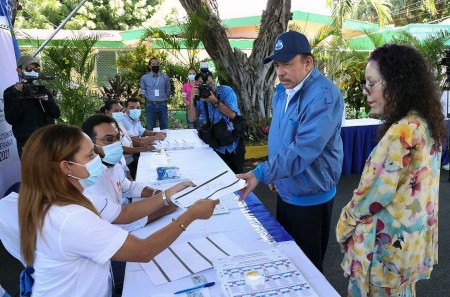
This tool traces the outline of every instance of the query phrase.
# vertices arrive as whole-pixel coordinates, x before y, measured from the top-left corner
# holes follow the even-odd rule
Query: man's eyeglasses
[[[115,142],[120,141],[122,140],[122,136],[123,135],[119,134],[115,136],[108,136],[100,138],[93,138],[94,142],[95,140],[99,140],[105,143],[109,143],[110,144]]]
[[[379,82],[367,85],[365,84],[361,84],[360,86],[363,92],[366,91],[367,94],[370,95],[370,89],[379,84],[383,82],[381,79]]]
[[[32,72],[32,71],[36,72],[40,72],[40,68],[38,67],[26,67],[24,68],[26,72]]]

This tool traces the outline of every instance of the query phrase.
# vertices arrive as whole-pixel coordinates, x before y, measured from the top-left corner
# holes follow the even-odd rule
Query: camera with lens
[[[50,74],[40,74],[37,76],[23,76],[23,92],[25,97],[30,98],[42,98],[47,96],[46,89],[47,88],[43,85],[37,84],[36,80],[53,80],[54,76]]]
[[[202,79],[202,83],[201,81],[198,86],[199,92],[199,96],[195,96],[195,100],[199,100],[201,98],[208,98],[210,95],[211,90],[212,92],[211,86],[207,83],[208,79],[208,75],[210,74],[209,67],[207,62],[201,62],[200,65],[200,74]]]

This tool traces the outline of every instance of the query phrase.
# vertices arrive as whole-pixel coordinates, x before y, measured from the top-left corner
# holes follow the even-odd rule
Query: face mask
[[[139,120],[139,118],[141,114],[141,110],[139,109],[132,109],[129,111],[129,115],[132,119],[137,120]]]
[[[121,142],[118,141],[111,144],[102,147],[103,151],[105,155],[102,159],[102,161],[107,163],[113,165],[117,164],[121,159],[123,155],[123,148]]]
[[[194,81],[195,79],[195,75],[188,75],[188,79],[191,81]]]
[[[39,77],[39,73],[34,71],[29,72],[25,71],[23,71],[23,75],[27,77],[33,77],[37,78]]]
[[[157,73],[159,72],[159,66],[151,66],[151,68],[152,72]]]
[[[97,155],[96,157],[84,165],[70,161],[69,162],[76,165],[84,166],[88,172],[90,176],[84,179],[83,179],[70,175],[70,176],[79,180],[79,182],[84,189],[89,187],[95,184],[100,178],[102,174],[103,169],[103,165],[101,160],[99,156]]]
[[[122,120],[124,116],[123,112],[112,112],[112,117],[118,122],[122,122]]]

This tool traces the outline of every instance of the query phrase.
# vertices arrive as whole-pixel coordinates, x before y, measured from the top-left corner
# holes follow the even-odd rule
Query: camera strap
[[[206,131],[208,131],[212,130],[212,128],[214,120],[214,112],[213,115],[212,123],[209,115],[209,110],[208,105],[206,101],[203,101],[205,111],[206,115],[207,127],[208,127]]]

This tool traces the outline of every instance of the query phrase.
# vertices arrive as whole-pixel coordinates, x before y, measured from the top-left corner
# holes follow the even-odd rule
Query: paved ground
[[[436,265],[430,280],[420,281],[417,286],[417,297],[445,297],[450,296],[450,291],[447,287],[450,279],[450,182],[447,181],[449,176],[449,171],[441,170],[440,194],[439,237],[439,264]],[[324,273],[326,277],[332,285],[342,296],[346,296],[347,281],[342,275],[342,271],[340,267],[340,263],[342,256],[339,251],[339,247],[335,240],[335,235],[332,233],[330,237],[330,241],[324,265],[325,269]],[[21,266],[14,258],[12,260],[0,244],[0,284],[6,289],[14,295],[18,290],[16,285]],[[334,204],[334,208],[332,222],[332,226],[335,226],[342,207],[347,203],[351,196],[359,181],[360,175],[356,174],[341,176],[338,186],[337,193]],[[259,184],[254,192],[264,204],[269,211],[274,215],[276,207],[276,200],[275,196],[268,188],[265,184]],[[247,171],[255,167],[256,162],[247,162],[246,167]]]
[[[417,297],[446,297],[450,296],[450,290],[447,285],[450,281],[450,192],[449,171],[441,170],[440,196],[439,219],[439,264],[434,267],[430,280],[423,280],[418,282],[417,287]],[[342,258],[339,247],[336,241],[333,226],[336,226],[338,218],[342,209],[351,197],[353,191],[357,186],[360,178],[359,174],[348,175],[342,176],[338,184],[334,205],[332,220],[332,230],[325,260],[324,267],[324,275],[341,296],[346,296],[346,290],[348,282],[344,277],[340,265]],[[254,192],[272,214],[275,215],[276,203],[276,195],[270,191],[265,184],[259,184]],[[256,162],[248,162],[245,169],[251,169],[255,166]]]

